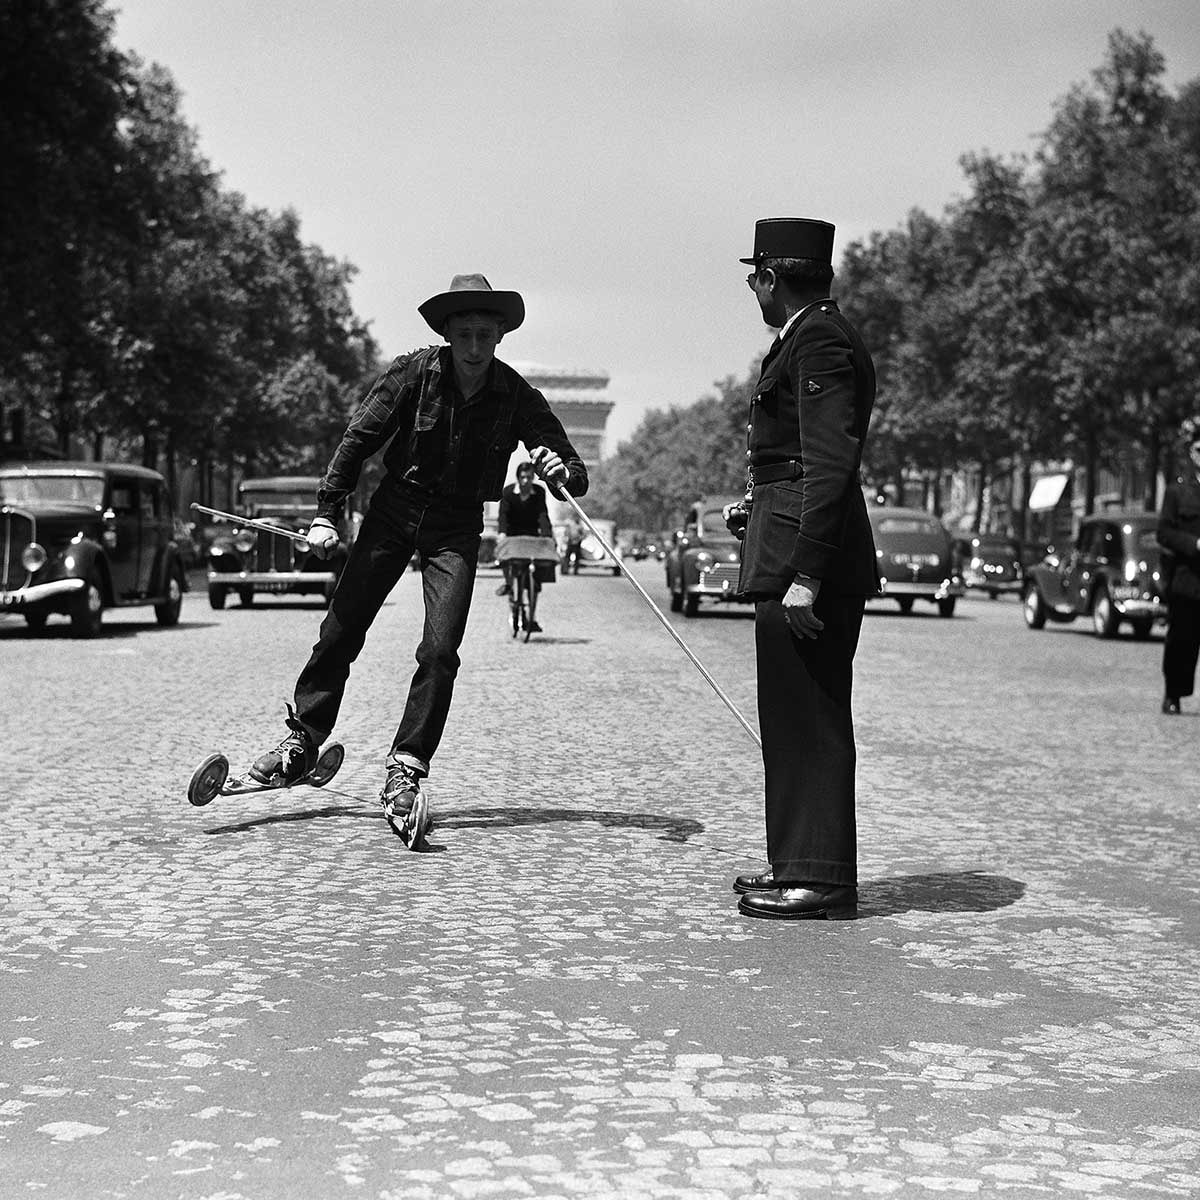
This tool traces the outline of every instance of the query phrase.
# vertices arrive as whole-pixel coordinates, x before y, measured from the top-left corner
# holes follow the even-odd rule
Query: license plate
[[[936,566],[940,560],[937,554],[919,554],[899,553],[892,556],[893,562],[902,565]]]

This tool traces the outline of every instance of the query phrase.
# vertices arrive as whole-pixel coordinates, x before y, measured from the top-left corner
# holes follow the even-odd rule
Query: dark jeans
[[[1168,598],[1168,628],[1164,646],[1162,666],[1166,695],[1175,698],[1191,696],[1194,692],[1195,676],[1200,650],[1200,599],[1171,594]]]
[[[856,752],[851,708],[852,668],[866,600],[821,590],[814,611],[826,626],[814,640],[793,636],[779,601],[760,601],[756,606],[756,639],[759,718],[764,760],[767,850],[774,877],[783,882],[853,885],[857,882],[855,787]]]
[[[297,680],[295,698],[298,717],[318,745],[328,738],[335,724],[351,666],[362,649],[368,629],[416,551],[421,566],[425,619],[406,705],[390,753],[426,772],[441,739],[450,706],[476,571],[482,523],[481,509],[453,510],[385,480],[375,494],[344,569],[310,657]]]

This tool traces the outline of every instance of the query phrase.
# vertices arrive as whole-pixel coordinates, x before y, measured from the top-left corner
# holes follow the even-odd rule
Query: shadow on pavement
[[[1013,905],[1025,895],[1026,884],[1011,878],[974,871],[965,871],[906,876],[860,883],[858,918],[889,916],[915,911],[936,913],[957,912],[987,912]]]
[[[592,822],[611,828],[630,828],[657,831],[663,841],[683,842],[704,831],[704,825],[692,819],[644,813],[531,806],[484,809],[460,809],[449,815],[435,814],[434,832],[441,829],[506,828],[564,822]],[[244,832],[261,827],[292,822],[339,817],[378,820],[383,818],[377,807],[367,808],[358,805],[330,805],[319,808],[272,814],[259,818],[203,830],[208,836]],[[437,853],[441,848],[434,843],[429,849]]]

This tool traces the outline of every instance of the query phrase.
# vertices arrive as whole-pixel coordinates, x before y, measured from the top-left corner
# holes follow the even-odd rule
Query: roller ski
[[[426,848],[426,836],[433,826],[427,795],[421,785],[421,775],[406,763],[389,760],[385,782],[380,794],[380,801],[387,824],[409,850],[418,851]]]
[[[224,754],[213,754],[206,758],[194,772],[188,787],[188,802],[197,807],[206,805],[218,796],[241,795],[305,785],[323,787],[336,775],[344,759],[345,751],[341,744],[333,743],[320,751],[288,705],[288,734],[276,748],[260,756],[245,774],[229,779],[229,760]]]

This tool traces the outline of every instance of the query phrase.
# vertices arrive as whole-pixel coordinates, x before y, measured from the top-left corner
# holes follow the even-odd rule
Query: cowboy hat
[[[418,307],[419,312],[433,330],[440,335],[444,333],[444,327],[448,317],[470,311],[494,312],[504,320],[505,332],[511,332],[522,324],[525,314],[524,301],[518,292],[494,290],[481,273],[454,275],[449,290],[431,297]]]

